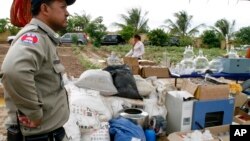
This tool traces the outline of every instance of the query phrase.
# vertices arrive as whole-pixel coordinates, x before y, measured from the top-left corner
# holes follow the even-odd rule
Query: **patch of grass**
[[[171,62],[171,63],[175,63],[175,64],[179,62],[183,59],[183,55],[185,48],[186,47],[168,47],[150,46],[145,46],[145,53],[143,57],[143,59],[151,60],[154,61],[159,64],[163,59],[163,53],[166,53]],[[197,57],[198,55],[199,49],[202,49],[203,53],[208,59],[210,61],[215,58],[220,56],[224,56],[226,54],[226,50],[225,50],[218,48],[194,48],[194,53]],[[121,58],[125,56],[127,52],[131,49],[132,46],[130,45],[119,45],[117,46],[102,46],[100,49],[103,51],[109,52],[109,53],[113,51]],[[245,51],[240,51],[237,53],[241,56],[245,56]]]
[[[83,48],[80,48],[76,46],[72,46],[73,52],[77,57],[80,62],[81,65],[85,68],[87,69],[85,70],[90,69],[100,69],[101,67],[97,65],[92,63],[89,59],[84,57],[84,56],[81,55],[81,50],[83,50]]]
[[[78,56],[77,56],[82,66],[84,66],[84,68],[89,69],[100,69],[101,67],[95,64],[94,64],[86,58],[79,54]]]

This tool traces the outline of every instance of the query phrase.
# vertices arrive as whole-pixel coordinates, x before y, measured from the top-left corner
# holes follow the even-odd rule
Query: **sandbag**
[[[139,95],[138,90],[136,85],[135,80],[130,69],[127,65],[118,65],[114,66],[109,66],[103,70],[109,71],[112,76],[113,80],[113,82],[118,91],[118,94],[116,96],[127,98],[136,99],[141,99],[143,98]]]
[[[155,89],[150,82],[149,82],[144,79],[139,75],[134,75],[135,80],[138,91],[141,96],[149,96],[154,89]]]
[[[141,126],[139,125],[134,124],[133,122],[128,119],[121,117],[117,117],[119,118],[115,118],[109,121],[110,126],[109,131],[112,140],[113,139],[115,141],[146,141],[146,139],[144,133],[144,132]]]
[[[114,85],[113,80],[111,74],[106,71],[95,69],[91,70],[87,70],[81,74],[80,78],[74,83],[74,84],[80,88],[90,89],[98,91],[100,91],[100,94],[107,96],[117,94],[118,92],[115,86]]]
[[[97,112],[98,116],[101,121],[107,121],[111,119],[112,117],[110,110],[103,101],[102,97],[99,93],[98,91],[91,90],[79,88],[79,90],[77,91],[71,91],[71,97],[70,102],[71,100],[70,106],[81,106],[85,108],[89,108],[91,111],[96,112]]]
[[[143,100],[144,104],[144,111],[148,113],[149,114],[149,118],[151,118],[153,116],[163,116],[165,120],[167,115],[167,110],[165,106],[166,105],[158,105],[158,99],[156,98],[152,98],[154,99],[145,99]]]
[[[63,127],[64,127],[65,131],[69,141],[81,141],[81,136],[80,129],[76,123],[77,123],[77,120],[76,120],[74,115],[72,114],[71,113],[68,121],[67,121]]]
[[[92,132],[84,133],[81,134],[81,141],[110,141],[109,128],[109,123],[107,122],[102,122],[101,125],[102,126],[98,129]]]
[[[80,88],[76,87],[74,84],[70,83],[65,86],[65,87],[68,93],[69,97],[70,115],[73,115],[76,120],[76,122],[82,132],[92,132],[90,131],[96,130],[100,128],[100,123],[103,122],[110,120],[113,117],[109,108],[103,100],[103,96],[98,91]]]

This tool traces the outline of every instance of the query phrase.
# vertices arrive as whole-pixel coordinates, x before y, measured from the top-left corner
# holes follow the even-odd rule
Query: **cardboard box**
[[[124,64],[127,64],[129,66],[139,66],[139,63],[137,58],[131,57],[124,57],[123,60]]]
[[[139,64],[139,65],[144,66],[153,66],[157,65],[154,61],[146,60],[138,60]]]
[[[184,141],[184,137],[188,135],[187,134],[191,132],[192,131],[188,132],[175,132],[168,135],[168,140],[171,141]],[[211,140],[208,141],[221,141],[221,140],[214,136],[212,137],[215,139]],[[222,140],[225,141],[230,141],[228,140],[230,139],[226,140]],[[229,135],[228,137],[229,138]]]
[[[132,72],[133,75],[140,75],[140,67],[138,66],[130,66],[130,68]]]
[[[235,107],[240,107],[245,104],[245,103],[248,99],[248,96],[246,94],[242,93],[239,94],[234,97],[235,99]]]
[[[212,140],[208,140],[211,141],[221,141],[221,140],[225,141],[229,141],[230,138],[229,133],[229,125],[223,125],[221,126],[217,126],[206,128],[205,129],[209,130],[212,135],[215,138]],[[168,139],[170,141],[183,141],[185,135],[186,137],[187,133],[190,133],[191,131],[187,132],[176,132],[169,134]]]
[[[238,123],[242,125],[250,125],[250,115],[247,115],[249,114],[245,112],[238,107],[236,107],[235,110],[234,116],[235,114],[234,118],[234,122]]]
[[[220,126],[217,126],[205,128],[205,129],[209,130],[212,135],[216,138],[218,138],[218,137],[223,141],[229,141],[230,139],[230,132],[229,134],[230,129],[230,125],[224,125]]]
[[[184,80],[181,87],[181,90],[185,90],[189,92],[194,95],[195,98],[199,100],[208,100],[223,99],[227,99],[229,96],[229,86],[226,84],[218,84],[214,85],[204,84],[196,84],[192,82],[189,80]]]
[[[187,99],[188,98],[193,97],[189,92],[183,91],[169,91],[167,95],[166,96],[166,102],[165,104],[168,112],[167,119],[167,131],[166,129],[167,134],[178,131],[187,131],[191,130],[192,121],[193,107],[194,100],[184,101],[183,98]]]
[[[169,71],[167,67],[151,66],[140,66],[141,68],[141,76],[145,78],[146,77],[155,76],[159,78],[169,78],[170,76]]]

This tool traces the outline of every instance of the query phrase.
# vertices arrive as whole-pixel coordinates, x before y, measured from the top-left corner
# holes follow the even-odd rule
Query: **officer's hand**
[[[20,124],[21,124],[26,127],[33,128],[38,127],[41,123],[42,120],[40,119],[32,121],[27,117],[22,115],[20,116],[18,116],[18,117]]]

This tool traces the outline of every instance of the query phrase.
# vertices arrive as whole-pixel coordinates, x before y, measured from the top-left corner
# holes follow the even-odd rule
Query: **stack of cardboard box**
[[[123,60],[124,64],[127,64],[131,69],[134,75],[138,74],[145,78],[147,77],[154,76],[158,77],[159,78],[168,78],[170,77],[168,68],[166,67],[157,66],[155,62],[148,60],[138,60],[137,58],[129,57],[124,57]]]
[[[138,59],[133,57],[124,57],[123,60],[124,64],[126,64],[130,67],[132,72],[134,75],[138,75],[140,70],[139,65]]]

